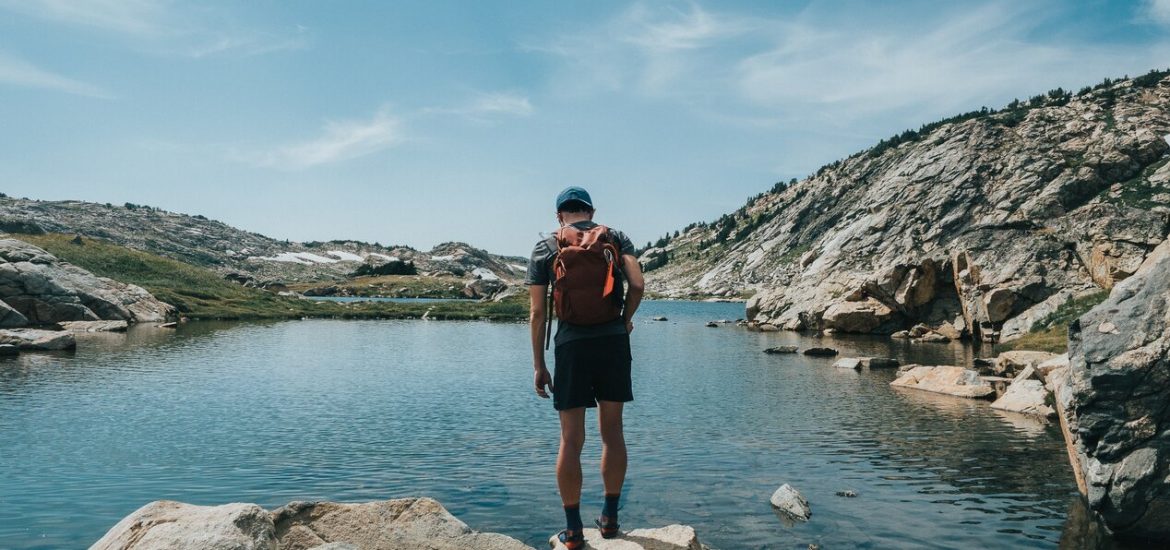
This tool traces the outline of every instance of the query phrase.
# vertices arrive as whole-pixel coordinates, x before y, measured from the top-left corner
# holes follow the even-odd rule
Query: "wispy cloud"
[[[369,120],[350,120],[326,122],[319,137],[309,141],[282,146],[265,152],[233,155],[238,160],[243,160],[255,165],[286,170],[298,170],[367,156],[397,145],[404,140],[399,121],[383,107]]]
[[[1145,14],[1159,24],[1170,25],[1170,0],[1146,0]]]
[[[529,116],[534,110],[532,104],[527,96],[512,92],[494,92],[480,95],[464,104],[451,107],[429,107],[419,110],[423,114],[441,114],[463,116],[479,120],[492,116]]]
[[[306,48],[309,43],[309,34],[304,26],[287,29],[259,29],[235,23],[229,12],[197,7],[187,3],[162,0],[0,0],[0,9],[59,24],[115,34],[148,53],[198,58],[220,54],[255,55]]]
[[[99,86],[64,76],[36,66],[28,61],[0,52],[0,83],[15,86],[52,90],[71,94],[104,99],[114,98],[112,94]]]

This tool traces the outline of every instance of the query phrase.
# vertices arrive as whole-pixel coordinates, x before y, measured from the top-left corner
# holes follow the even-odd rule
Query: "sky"
[[[567,185],[583,186],[592,193],[600,222],[622,229],[639,245],[696,221],[711,221],[780,181],[798,178],[902,130],[983,106],[996,107],[1058,87],[1070,89],[1170,66],[1170,0],[1094,1],[747,1],[693,2],[297,1],[199,2],[155,0],[0,0],[0,191],[21,198],[143,204],[219,220],[243,229],[294,241],[350,239],[427,248],[455,239],[502,254],[526,255],[541,233],[556,229],[554,198]]]

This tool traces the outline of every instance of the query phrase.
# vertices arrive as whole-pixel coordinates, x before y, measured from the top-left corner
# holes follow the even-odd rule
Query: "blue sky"
[[[593,193],[600,221],[625,229],[640,244],[694,221],[715,219],[779,180],[799,177],[903,129],[985,105],[994,107],[1060,86],[1074,89],[1109,78],[1170,66],[1170,1],[742,2],[186,2],[155,0],[0,0],[0,191],[19,197],[144,204],[210,217],[252,231],[294,240],[358,239],[426,248],[446,240],[462,240],[495,252],[525,255],[540,233],[555,227],[552,199],[566,185],[582,185]]]

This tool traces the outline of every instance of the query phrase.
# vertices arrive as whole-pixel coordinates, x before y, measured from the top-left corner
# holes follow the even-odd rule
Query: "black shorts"
[[[556,346],[553,399],[555,410],[566,410],[581,407],[595,407],[598,401],[628,402],[633,400],[631,377],[631,353],[628,333],[576,339]]]

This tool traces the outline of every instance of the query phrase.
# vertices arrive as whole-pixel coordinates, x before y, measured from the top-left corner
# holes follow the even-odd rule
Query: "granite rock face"
[[[76,345],[75,336],[69,331],[56,331],[22,328],[0,329],[0,344],[16,346],[20,350],[36,350],[53,351],[74,349]]]
[[[1070,457],[1087,497],[1090,510],[1101,517],[1108,528],[1116,533],[1170,541],[1170,359],[1170,241],[1165,241],[1153,251],[1134,275],[1116,284],[1108,299],[1081,317],[1070,328],[1069,367],[1054,370],[1052,377],[1070,448]]]
[[[989,341],[1017,338],[1070,299],[1109,288],[1128,277],[1170,230],[1170,79],[1139,84],[1129,81],[1072,98],[1061,104],[1029,108],[1016,119],[1004,112],[938,126],[917,139],[892,147],[861,152],[828,166],[808,178],[763,194],[715,223],[694,225],[653,252],[673,259],[647,274],[648,290],[670,296],[755,293],[745,306],[748,319],[788,329],[891,333],[921,323],[938,332]]]
[[[0,299],[30,324],[46,324],[69,321],[121,320],[135,322],[148,322],[161,321],[174,314],[174,308],[156,299],[143,288],[100,277],[59,259],[40,248],[16,239],[0,238]],[[12,314],[6,310],[0,310],[2,322],[11,324]]]
[[[171,501],[156,501],[144,506],[122,520],[93,545],[89,550],[136,550],[189,549],[224,550],[277,550],[278,544],[270,514],[257,505],[236,503],[217,506],[199,506]]]
[[[1044,382],[1037,378],[1037,372],[1031,367],[1025,367],[1012,381],[1003,395],[991,404],[992,408],[1014,412],[1042,416],[1046,418],[1055,416],[1055,410],[1049,403],[1049,392],[1046,388]]]

